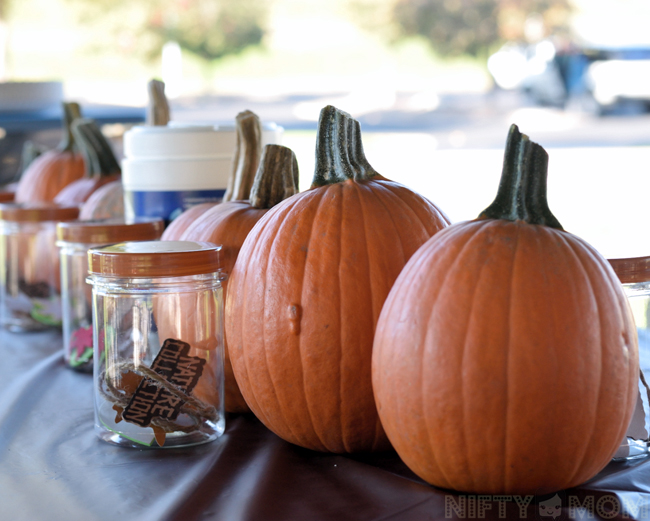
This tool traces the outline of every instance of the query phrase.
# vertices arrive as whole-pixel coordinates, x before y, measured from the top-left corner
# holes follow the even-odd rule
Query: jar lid
[[[144,241],[142,242],[125,242],[101,248],[92,248],[88,250],[89,273],[104,276],[139,278],[174,277],[214,273],[220,270],[219,255],[222,246],[206,242],[178,241]]]
[[[164,221],[160,219],[138,218],[128,222],[124,219],[118,218],[98,220],[60,222],[57,226],[57,240],[66,242],[88,244],[108,244],[131,241],[150,241],[159,239],[164,230]]]
[[[0,202],[9,202],[14,200],[15,194],[14,192],[8,191],[0,191]]]
[[[644,282],[650,281],[650,257],[637,257],[634,258],[608,259],[619,279],[623,284]]]
[[[53,203],[43,202],[37,203],[0,203],[0,220],[19,222],[63,221],[68,221],[77,219],[80,209],[78,206],[66,206]]]

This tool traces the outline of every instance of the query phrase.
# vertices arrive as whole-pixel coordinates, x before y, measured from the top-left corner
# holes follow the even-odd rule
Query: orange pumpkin
[[[455,224],[435,236],[412,257],[395,284],[379,318],[373,353],[373,383],[381,421],[397,453],[416,474],[435,486],[473,493],[504,494],[542,494],[576,486],[594,476],[610,461],[623,438],[635,407],[639,372],[636,331],[625,294],[608,262],[583,240],[564,231],[546,204],[547,153],[512,126],[507,144],[502,178],[496,200],[474,221]]]
[[[74,149],[74,139],[71,132],[71,125],[74,119],[81,117],[78,103],[63,103],[65,137],[56,149],[44,152],[33,160],[23,173],[16,188],[15,201],[23,203],[30,202],[46,202],[53,201],[57,194],[66,186],[84,176],[85,164],[83,156]]]
[[[163,233],[161,240],[175,241],[180,239],[189,226],[199,217],[208,210],[214,207],[217,203],[209,202],[205,202],[190,207],[181,213],[179,216],[172,220]]]
[[[298,193],[298,165],[294,154],[289,148],[278,145],[266,145],[251,193],[249,201],[232,200],[211,207],[191,224],[183,234],[180,240],[209,242],[221,245],[220,258],[220,268],[227,274],[231,272],[245,238],[253,227],[269,209],[288,197]],[[227,347],[227,342],[224,337],[225,406],[226,412],[251,412],[240,392],[233,373]],[[223,282],[223,294],[227,295],[227,277]]]
[[[82,205],[79,216],[79,220],[94,220],[116,218],[123,218],[125,213],[124,206],[124,195],[123,186],[121,180],[115,180],[100,187],[92,193],[88,199]]]
[[[99,188],[104,185],[121,179],[121,169],[110,145],[94,121],[86,119],[78,119],[72,123],[72,132],[79,147],[84,155],[86,167],[86,175],[63,188],[53,200],[60,204],[76,204],[83,203]]]
[[[262,132],[261,123],[257,115],[250,111],[245,111],[238,114],[236,118],[236,146],[233,155],[232,167],[223,201],[240,200],[248,200],[260,160],[261,152],[261,138]],[[162,236],[162,240],[179,240],[190,225],[207,210],[220,203],[206,202],[188,208],[170,223]]]
[[[226,331],[234,373],[241,392],[251,409],[266,426],[285,440],[311,449],[341,453],[385,449],[388,443],[378,418],[371,387],[371,352],[375,326],[383,303],[394,281],[410,256],[432,235],[448,225],[448,220],[430,201],[408,189],[381,176],[368,163],[363,152],[359,124],[345,113],[328,105],[321,113],[317,137],[316,168],[312,188],[278,204],[259,220],[244,242],[229,281],[226,299]]]

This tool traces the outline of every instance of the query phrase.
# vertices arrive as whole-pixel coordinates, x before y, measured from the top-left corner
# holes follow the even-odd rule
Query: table
[[[456,494],[429,486],[409,471],[394,452],[348,456],[319,453],[296,447],[279,439],[251,415],[229,415],[225,434],[215,442],[191,448],[163,450],[137,450],[113,446],[97,439],[93,431],[92,376],[67,369],[62,362],[62,339],[58,332],[19,334],[0,331],[0,519],[16,521],[183,521],[204,520],[247,521],[325,521],[412,521],[451,519],[569,519],[569,514],[581,519],[608,519],[612,508],[626,509],[630,519],[650,519],[650,459],[612,463],[591,482],[557,495],[563,507],[559,517],[540,517],[540,506],[547,498],[521,497],[500,498]],[[595,516],[586,517],[590,508]]]

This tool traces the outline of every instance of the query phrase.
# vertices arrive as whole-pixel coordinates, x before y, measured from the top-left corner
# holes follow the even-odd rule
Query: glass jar
[[[634,459],[650,455],[649,443],[650,433],[650,389],[645,375],[650,375],[650,257],[638,257],[640,258],[610,259],[609,261],[622,284],[630,304],[637,329],[641,372],[639,382],[639,389],[636,408],[630,425],[621,446],[615,455],[614,459]]]
[[[164,229],[164,222],[160,219],[136,220],[128,223],[123,219],[110,219],[98,221],[80,221],[60,222],[57,227],[57,245],[59,249],[61,273],[62,322],[63,330],[63,353],[66,366],[82,372],[92,372],[93,362],[92,317],[92,304],[91,287],[86,282],[88,271],[88,252],[90,248],[128,241],[147,241],[159,239]]]
[[[79,211],[78,206],[62,206],[51,203],[27,204],[1,203],[0,208],[0,326],[13,331],[33,331],[56,327],[61,327],[62,321],[59,257],[56,245],[56,226],[58,222],[77,219]]]
[[[220,246],[209,243],[178,241],[147,241],[122,243],[89,251],[89,282],[93,287],[93,323],[95,430],[100,439],[114,444],[138,448],[177,447],[193,445],[213,440],[224,432],[223,303],[219,257]]]

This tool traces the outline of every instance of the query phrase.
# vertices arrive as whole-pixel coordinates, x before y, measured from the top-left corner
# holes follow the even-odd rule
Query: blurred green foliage
[[[355,18],[361,25],[392,40],[398,40],[404,37],[419,36],[426,38],[439,56],[469,55],[484,58],[492,51],[507,41],[524,41],[552,35],[563,37],[567,35],[573,7],[570,0],[381,0],[349,0]],[[541,35],[530,36],[526,29],[534,26],[541,27]]]
[[[166,42],[175,41],[184,49],[205,60],[210,61],[239,52],[248,47],[260,44],[266,31],[269,4],[269,0],[67,0],[78,6],[80,19],[86,25],[92,25],[105,34],[105,39],[98,39],[97,47],[107,46],[140,56],[145,59],[154,60],[159,58],[161,49]]]

